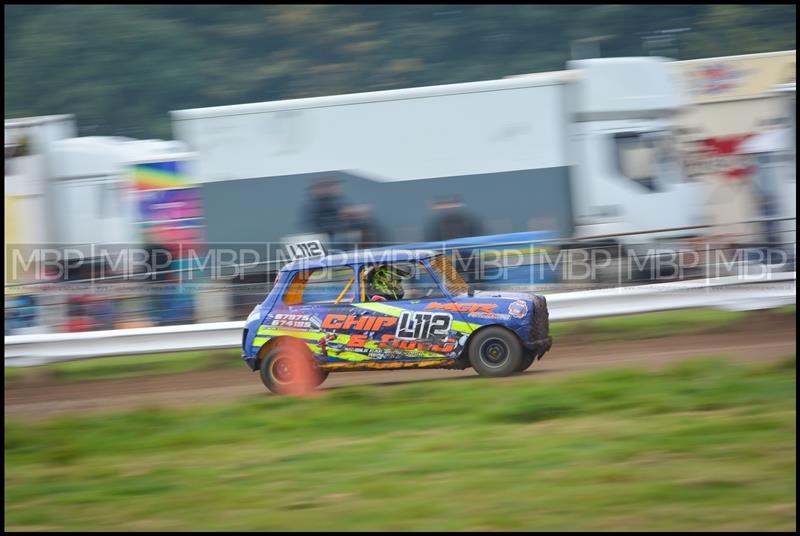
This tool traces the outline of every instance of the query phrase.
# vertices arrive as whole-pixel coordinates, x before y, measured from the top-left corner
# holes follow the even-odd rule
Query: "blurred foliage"
[[[191,530],[350,531],[645,530],[792,531],[796,529],[796,358],[777,364],[739,365],[723,359],[694,359],[657,372],[613,369],[567,378],[467,379],[336,389],[308,399],[254,395],[239,403],[178,410],[155,409],[35,422],[5,419],[5,530],[69,530],[182,531]]]
[[[507,75],[563,69],[574,44],[597,42],[601,56],[663,55],[683,59],[795,49],[796,5],[343,5],[14,5],[5,7],[5,117],[76,113],[83,134],[171,137],[168,110],[501,78]]]

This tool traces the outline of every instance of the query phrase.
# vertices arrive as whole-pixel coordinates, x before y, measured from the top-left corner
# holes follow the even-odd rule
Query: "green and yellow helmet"
[[[404,292],[401,280],[409,274],[397,268],[386,265],[380,265],[373,268],[367,275],[367,293],[370,298],[376,295],[380,295],[387,299],[399,300],[403,298]]]

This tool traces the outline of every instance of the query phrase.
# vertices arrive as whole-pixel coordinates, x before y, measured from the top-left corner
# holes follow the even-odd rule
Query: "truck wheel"
[[[296,395],[307,394],[322,383],[327,376],[327,371],[320,370],[316,365],[307,349],[301,344],[284,344],[271,349],[261,361],[260,368],[261,379],[267,389],[276,394],[291,394]]]
[[[514,334],[501,327],[494,326],[483,329],[473,336],[470,342],[468,354],[471,365],[481,376],[497,377],[510,375],[517,371],[522,366],[523,356],[521,341]]]

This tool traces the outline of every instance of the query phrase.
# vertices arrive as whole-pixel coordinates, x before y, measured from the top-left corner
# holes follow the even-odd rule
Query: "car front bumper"
[[[535,357],[539,358],[545,353],[551,349],[552,343],[552,336],[547,336],[547,337],[527,342],[525,345],[532,353]]]

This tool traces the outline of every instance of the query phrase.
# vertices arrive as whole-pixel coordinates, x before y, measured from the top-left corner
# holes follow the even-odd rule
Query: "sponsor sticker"
[[[394,317],[380,316],[374,316],[363,314],[359,315],[337,314],[328,314],[324,319],[320,325],[322,329],[331,329],[349,331],[353,330],[366,332],[379,331],[385,327],[390,327],[395,325],[398,319]]]
[[[390,334],[384,334],[377,342],[364,334],[352,334],[344,342],[334,342],[338,336],[334,334],[328,334],[321,337],[318,342],[323,356],[327,357],[329,349],[359,353],[374,358],[386,358],[396,359],[398,354],[411,354],[421,351],[448,354],[454,351],[459,343],[455,338],[447,337],[440,341],[436,342],[402,339]],[[371,346],[376,343],[377,348]],[[464,344],[464,340],[460,344]]]
[[[460,312],[471,314],[471,315],[477,312],[484,313],[491,313],[497,306],[497,304],[489,303],[447,303],[433,302],[427,305],[426,310],[438,310]]]
[[[526,302],[522,300],[516,300],[509,305],[508,310],[510,315],[516,318],[522,318],[526,316],[528,309]]]
[[[499,320],[508,320],[511,318],[511,314],[497,313],[488,313],[479,311],[475,312],[469,313],[469,317],[473,318],[477,318]]]
[[[276,313],[274,316],[270,324],[273,326],[278,326],[298,328],[311,328],[312,324],[310,315],[302,314]]]
[[[448,337],[438,342],[433,342],[405,339],[401,339],[392,335],[387,334],[382,336],[379,345],[380,348],[387,348],[400,351],[400,353],[405,353],[417,351],[429,351],[437,353],[452,353],[457,347],[457,341],[453,338]]]

